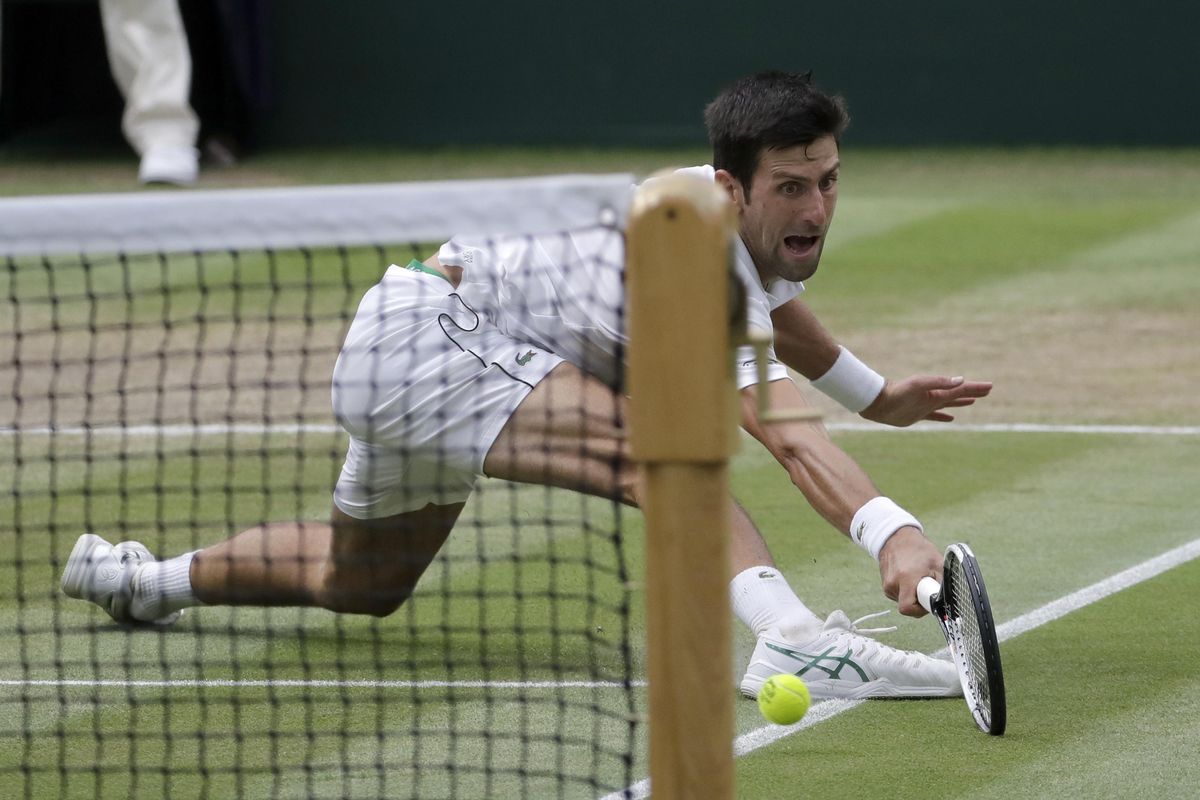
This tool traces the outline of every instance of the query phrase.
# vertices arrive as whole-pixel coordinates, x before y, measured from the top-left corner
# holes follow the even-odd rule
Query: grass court
[[[0,434],[0,483],[6,490],[0,528],[0,776],[23,797],[493,796],[591,797],[626,788],[644,795],[646,727],[628,721],[645,712],[641,593],[626,584],[642,578],[639,515],[563,492],[485,482],[412,602],[389,620],[342,619],[322,611],[195,609],[170,631],[121,631],[97,608],[58,595],[58,575],[77,535],[85,530],[142,540],[161,556],[205,546],[264,519],[322,519],[344,447],[328,412],[328,377],[346,313],[397,252],[359,251],[303,259],[213,256],[198,263],[147,264],[132,275],[148,293],[128,292],[119,263],[54,269],[21,262],[0,273],[0,295],[11,299],[0,333],[6,357],[0,364],[0,427],[146,419],[144,430]],[[861,462],[883,491],[917,514],[936,543],[970,542],[984,569],[998,623],[1034,620],[1001,644],[1009,702],[1009,732],[1000,739],[978,733],[961,701],[871,701],[846,708],[816,706],[786,737],[768,727],[751,701],[737,703],[739,796],[914,797],[1191,797],[1200,781],[1200,679],[1195,668],[1200,556],[1200,153],[1193,151],[857,151],[844,147],[840,205],[821,268],[805,296],[830,329],[866,361],[893,378],[924,371],[996,381],[994,395],[947,426],[900,431],[872,428],[822,402],[834,440]],[[703,152],[460,151],[412,155],[379,152],[280,154],[203,176],[202,187],[417,179],[571,171],[645,171],[704,160]],[[758,523],[794,588],[820,614],[842,607],[852,619],[887,607],[871,560],[816,517],[766,452],[748,440],[733,469],[735,494]],[[81,160],[54,168],[24,156],[0,162],[0,183],[9,194],[133,189],[133,160]],[[896,618],[886,643],[932,652],[943,644],[931,622]],[[1171,566],[1110,593],[1101,582],[1168,552]],[[1038,622],[1042,609],[1096,583],[1101,586],[1069,613]],[[739,677],[754,643],[738,628],[734,670]],[[192,418],[221,424],[213,432],[171,432]],[[315,278],[325,289],[306,299],[300,288]],[[254,289],[221,292],[232,275]],[[115,365],[131,353],[138,367],[120,374]],[[631,653],[621,651],[622,626],[630,626]]]

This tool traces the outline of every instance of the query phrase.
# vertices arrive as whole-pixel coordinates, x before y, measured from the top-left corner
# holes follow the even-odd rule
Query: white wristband
[[[879,496],[865,503],[855,514],[850,525],[850,534],[853,541],[861,546],[877,561],[885,542],[900,528],[910,526],[923,532],[923,528],[918,520],[887,497]]]
[[[815,380],[811,381],[812,386],[835,400],[851,412],[858,413],[868,407],[878,396],[886,384],[886,379],[861,361],[848,349],[839,345],[839,355],[827,372]]]

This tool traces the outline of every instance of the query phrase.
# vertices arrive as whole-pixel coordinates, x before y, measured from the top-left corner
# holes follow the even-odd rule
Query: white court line
[[[340,427],[332,424],[300,423],[263,424],[258,423],[200,423],[185,425],[77,426],[20,428],[0,427],[0,437],[31,436],[82,436],[147,438],[151,437],[178,438],[196,436],[217,436],[234,434],[255,435],[280,434],[331,434],[343,432]]]
[[[997,627],[997,638],[1002,642],[1051,622],[1127,588],[1155,577],[1173,568],[1200,557],[1200,538],[1190,542],[1024,614]],[[814,705],[801,722],[791,726],[767,725],[737,737],[734,743],[735,758],[746,755],[859,706],[867,700],[830,700]],[[650,782],[648,777],[618,792],[604,796],[603,800],[642,800],[650,796]]]
[[[27,688],[41,687],[54,688],[76,687],[87,688],[332,688],[403,689],[407,688],[498,689],[625,689],[627,684],[617,681],[496,681],[472,680],[452,681],[438,680],[298,679],[262,679],[258,680],[212,679],[141,680],[49,679],[0,679],[0,686]],[[645,687],[645,681],[631,681],[629,686],[636,688]]]
[[[0,427],[0,437],[9,438],[19,436],[39,437],[43,436],[152,437],[175,438],[195,436],[291,434],[341,434],[341,428],[333,424],[307,423],[199,423],[171,425],[31,427],[27,428]],[[831,422],[826,424],[827,430],[852,432],[945,433],[1029,433],[1187,436],[1200,436],[1200,426],[1012,423],[921,423],[908,428],[899,428],[868,422]]]
[[[921,433],[936,432],[1031,433],[1136,435],[1200,436],[1200,426],[1166,426],[1144,425],[1009,423],[947,423],[925,422],[906,428],[899,428],[868,422],[833,422],[826,425],[829,430],[861,432],[912,432]]]

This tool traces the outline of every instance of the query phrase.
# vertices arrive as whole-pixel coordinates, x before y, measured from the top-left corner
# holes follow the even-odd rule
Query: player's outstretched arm
[[[945,410],[973,405],[976,400],[987,396],[992,388],[992,382],[968,381],[962,377],[952,377],[919,375],[895,382],[888,381],[881,392],[871,404],[860,412],[860,416],[869,420],[899,427],[906,427],[923,420],[946,422],[952,421],[955,417]]]
[[[940,577],[942,554],[923,534],[918,522],[881,494],[860,466],[847,454],[833,443],[820,423],[793,421],[761,424],[757,417],[757,385],[742,389],[742,419],[744,428],[763,444],[781,464],[812,507],[836,528],[866,549],[879,561],[883,590],[886,596],[897,601],[901,613],[920,617],[924,612],[916,600],[916,584],[924,576]],[[798,388],[789,378],[767,384],[770,408],[777,410],[801,409],[809,405]]]
[[[836,341],[802,300],[798,297],[783,304],[771,312],[771,320],[774,331],[774,347],[776,355],[786,365],[810,380],[816,380],[827,373],[839,357],[839,348]]]
[[[741,391],[742,423],[744,428],[764,445],[788,473],[792,481],[816,511],[842,533],[848,533],[854,513],[867,502],[880,494],[867,475],[852,458],[833,443],[820,422],[785,421],[760,424],[757,417],[757,395],[761,385],[751,385]],[[774,410],[787,411],[809,408],[809,404],[790,378],[766,383],[769,407]]]
[[[775,352],[782,362],[813,381],[813,385],[868,420],[904,428],[922,420],[948,422],[955,418],[947,410],[971,405],[991,392],[991,382],[968,381],[961,377],[919,375],[896,381],[885,381],[838,344],[803,301],[796,297],[772,312]]]

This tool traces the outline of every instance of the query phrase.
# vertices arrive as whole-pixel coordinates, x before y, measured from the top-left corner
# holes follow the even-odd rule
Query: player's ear
[[[746,200],[741,182],[728,171],[723,169],[719,169],[715,171],[715,179],[717,183],[730,197],[740,209],[745,204]]]

